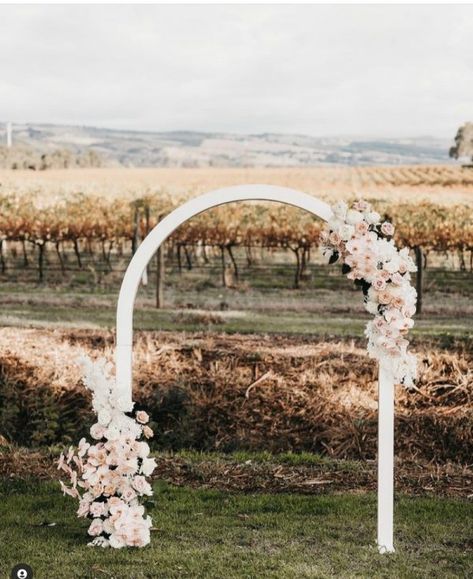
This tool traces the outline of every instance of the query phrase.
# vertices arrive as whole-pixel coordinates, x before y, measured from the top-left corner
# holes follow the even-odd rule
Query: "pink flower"
[[[92,522],[88,530],[88,534],[92,536],[96,536],[100,535],[103,531],[103,523],[101,519],[95,518]]]
[[[373,287],[378,291],[384,290],[386,287],[386,282],[384,278],[382,277],[378,277],[374,280],[373,285]]]
[[[390,304],[392,300],[392,296],[388,291],[384,290],[378,293],[378,299],[379,303],[385,305]]]
[[[119,463],[117,467],[117,470],[120,474],[125,475],[131,475],[136,473],[138,469],[138,462],[136,458],[126,460]]]
[[[402,275],[399,273],[397,272],[391,275],[391,280],[394,285],[399,286],[403,284],[404,279]]]
[[[387,222],[383,222],[381,226],[381,231],[384,235],[391,236],[394,234],[394,227],[391,223],[386,221]]]
[[[353,268],[347,275],[347,278],[351,280],[360,279],[363,277],[361,271],[358,269]]]
[[[359,254],[362,250],[363,246],[363,242],[358,238],[354,238],[347,242],[346,247],[347,251],[352,254]]]
[[[66,460],[67,463],[70,463],[74,455],[74,450],[72,446],[71,446],[68,451],[68,452]]]
[[[400,296],[394,296],[391,302],[392,305],[396,308],[401,309],[404,304],[404,299]]]
[[[149,426],[145,425],[143,428],[143,435],[148,439],[153,437],[154,436],[154,432],[153,431]]]
[[[88,463],[94,466],[100,466],[106,464],[107,454],[106,450],[104,448],[96,446],[91,446],[88,452]]]
[[[337,247],[340,245],[341,241],[342,241],[340,235],[336,232],[334,231],[330,233],[329,238],[329,242],[333,245]]]
[[[355,225],[355,229],[358,234],[363,235],[368,232],[368,225],[365,221],[361,221]]]
[[[90,429],[90,433],[93,439],[99,440],[103,438],[105,434],[105,428],[99,424],[94,424]]]
[[[355,209],[359,211],[364,212],[370,209],[370,204],[365,201],[361,199],[359,199],[359,200],[355,202],[353,206],[354,208]]]
[[[128,487],[122,491],[121,496],[124,501],[128,503],[133,500],[137,496],[135,491],[132,488]]]
[[[133,486],[137,492],[141,495],[152,495],[152,491],[151,487],[147,481],[146,480],[144,476],[138,475],[133,478]]]
[[[124,502],[119,497],[113,496],[115,497],[110,497],[107,502],[109,509],[111,513],[114,513],[116,508],[124,506]]]
[[[99,517],[106,513],[106,507],[105,503],[101,502],[93,502],[90,506],[90,513],[95,517]]]
[[[77,512],[78,517],[84,517],[88,515],[89,514],[89,510],[90,502],[85,500],[81,500],[79,504],[79,508]]]
[[[402,309],[402,313],[407,317],[413,317],[416,312],[416,307],[414,306],[404,306]]]
[[[144,424],[148,423],[149,421],[149,415],[144,411],[138,411],[136,414],[136,419],[139,423]]]
[[[78,498],[80,497],[79,493],[76,488],[70,488],[66,487],[62,481],[59,481],[61,488],[62,492],[63,490],[64,495],[68,495],[74,498]]]

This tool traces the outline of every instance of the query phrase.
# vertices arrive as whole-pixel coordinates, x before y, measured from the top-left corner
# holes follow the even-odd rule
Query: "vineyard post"
[[[2,239],[0,239],[0,254],[1,272],[2,274],[6,272],[6,262],[3,249],[4,245],[4,240]]]
[[[46,246],[46,241],[44,240],[40,240],[37,245],[39,250],[38,257],[39,284],[40,282],[41,284],[44,280],[44,257]]]
[[[227,246],[227,250],[231,260],[235,276],[235,278],[238,282],[239,278],[239,272],[237,263],[232,250],[232,244],[228,244]]]
[[[74,237],[73,242],[74,252],[76,256],[79,269],[82,269],[83,266],[82,263],[79,245],[79,239],[76,237]]]
[[[144,237],[146,237],[148,234],[150,230],[150,207],[148,202],[146,202],[145,207],[145,233]],[[148,283],[148,277],[149,273],[148,266],[146,266],[143,272],[142,281],[142,285],[147,287]]]
[[[164,279],[165,271],[164,248],[164,243],[158,247],[156,258],[157,264],[156,277],[156,308],[160,309],[164,307]],[[158,222],[162,221],[163,215],[159,215]]]
[[[27,268],[29,266],[29,262],[26,245],[26,244],[24,237],[21,241],[23,258],[23,267]]]
[[[417,270],[416,277],[417,304],[417,313],[420,314],[422,313],[423,283],[423,269],[424,269],[422,248],[416,245],[414,249],[415,253]]]
[[[221,259],[221,269],[222,281],[222,285],[225,289],[227,286],[226,272],[225,251],[225,246],[220,244],[219,249],[220,247]]]
[[[135,211],[134,212],[133,223],[132,246],[132,254],[133,256],[136,252],[138,247],[138,235],[140,216],[139,211],[138,204],[139,203],[135,202],[134,207]]]

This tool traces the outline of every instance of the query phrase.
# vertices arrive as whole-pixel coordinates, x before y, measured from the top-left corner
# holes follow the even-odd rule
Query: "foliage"
[[[469,157],[473,160],[473,122],[468,122],[459,128],[457,133],[455,137],[455,146],[452,147],[449,152],[450,157],[457,159],[463,157]]]
[[[18,146],[10,147],[0,146],[0,168],[19,170],[23,170],[42,171],[50,169],[60,169],[94,167],[100,167],[102,163],[101,159],[97,152],[90,150],[81,154],[78,154],[66,149],[56,149],[46,153],[42,153],[34,149],[22,146]]]

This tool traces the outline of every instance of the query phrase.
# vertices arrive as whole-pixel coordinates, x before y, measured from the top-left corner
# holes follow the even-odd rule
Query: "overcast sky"
[[[217,6],[149,6],[54,6],[4,6],[0,6],[0,120],[97,125],[102,127],[156,130],[180,129],[250,133],[267,132],[303,133],[313,135],[405,136],[426,135],[452,137],[460,124],[473,118],[473,6]]]

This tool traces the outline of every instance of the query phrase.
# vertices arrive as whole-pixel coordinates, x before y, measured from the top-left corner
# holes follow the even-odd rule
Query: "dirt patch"
[[[198,460],[161,453],[156,455],[157,468],[153,476],[153,480],[162,480],[174,485],[248,493],[261,492],[269,493],[294,492],[305,494],[319,494],[339,492],[360,492],[375,491],[377,486],[376,462],[325,461],[312,465],[296,465],[280,463],[276,454],[271,461],[260,462],[251,460],[237,461],[230,455],[226,458],[204,457]],[[395,491],[413,495],[424,495],[473,498],[473,469],[469,466],[451,463],[441,465],[397,460],[395,470]],[[32,451],[27,449],[4,446],[0,455],[0,477],[11,479],[28,479],[32,477],[46,480],[57,479],[58,473],[56,466],[57,456],[47,451]]]

